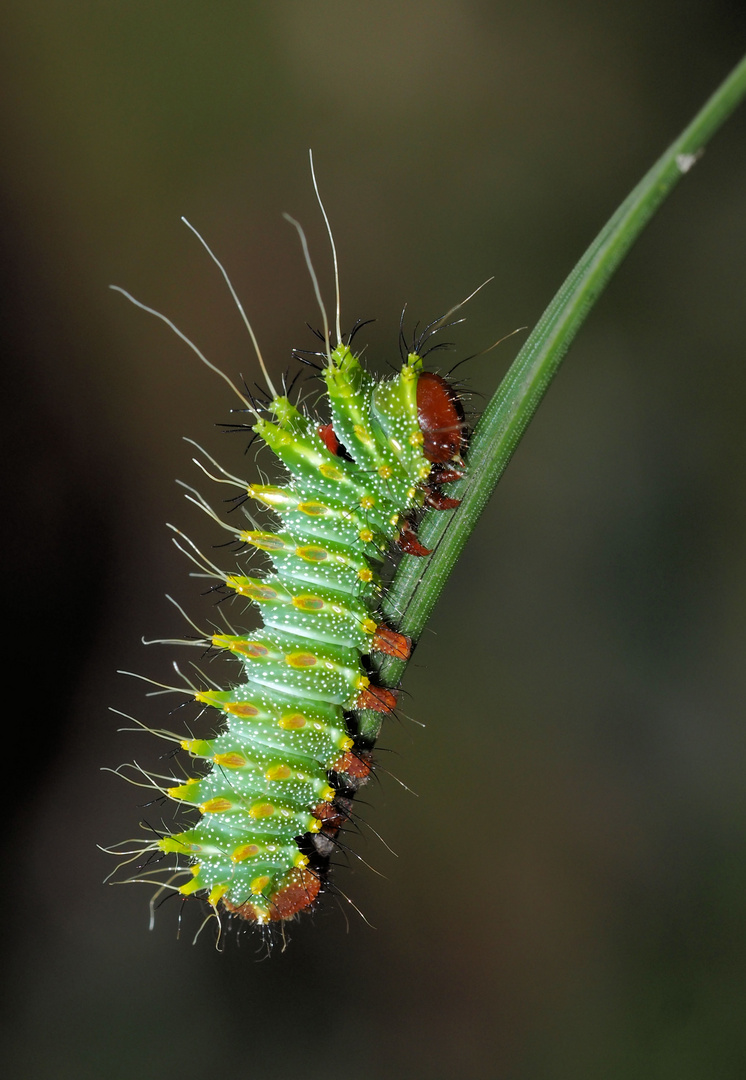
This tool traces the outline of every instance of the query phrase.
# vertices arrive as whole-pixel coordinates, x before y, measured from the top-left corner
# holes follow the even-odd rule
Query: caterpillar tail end
[[[317,898],[321,889],[321,879],[312,871],[306,867],[296,867],[288,873],[283,885],[265,901],[249,900],[238,906],[223,898],[222,905],[229,912],[247,921],[257,923],[261,925],[289,919],[312,905]]]

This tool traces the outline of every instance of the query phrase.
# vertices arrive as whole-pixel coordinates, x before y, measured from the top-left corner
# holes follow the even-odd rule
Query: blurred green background
[[[66,1080],[194,1075],[510,1078],[739,1078],[746,1075],[746,724],[746,410],[746,115],[735,115],[642,238],[582,332],[447,588],[406,678],[408,719],[387,724],[367,817],[400,857],[368,835],[356,847],[384,878],[355,861],[335,877],[376,929],[332,900],[291,930],[291,947],[262,962],[258,939],[215,952],[191,905],[177,941],[178,903],[167,903],[147,933],[147,888],[103,888],[110,861],[94,847],[136,834],[141,797],[100,768],[133,759],[158,764],[153,739],[119,734],[109,704],[156,726],[180,726],[169,699],[144,700],[142,684],[116,676],[119,667],[170,680],[172,651],[142,648],[139,638],[182,634],[169,592],[200,622],[211,610],[164,528],[172,520],[205,546],[220,540],[173,483],[198,479],[184,434],[251,479],[263,463],[213,426],[231,418],[231,395],[165,328],[106,289],[114,281],[169,315],[229,373],[256,377],[250,344],[218,274],[178,216],[197,224],[228,267],[274,370],[287,368],[292,346],[311,347],[318,313],[287,210],[304,222],[324,290],[331,297],[330,259],[306,164],[310,146],[340,253],[344,324],[375,316],[365,334],[371,366],[397,360],[398,313],[429,321],[494,274],[454,333],[457,360],[537,318],[572,263],[642,173],[739,58],[746,42],[744,5],[715,0],[424,2],[39,2],[4,11],[0,36],[4,526],[6,729],[4,904],[5,1052],[14,1076]],[[516,338],[460,369],[476,391],[489,396],[516,350]]]

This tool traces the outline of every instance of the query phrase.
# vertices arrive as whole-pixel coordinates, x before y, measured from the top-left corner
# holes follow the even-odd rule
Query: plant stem
[[[742,60],[622,203],[567,277],[520,351],[478,423],[472,437],[468,458],[468,475],[448,491],[463,500],[456,512],[429,513],[420,528],[420,540],[434,552],[428,559],[404,556],[384,603],[384,617],[417,640],[458,557],[580,327],[645,225],[699,158],[705,146],[746,95],[746,58]],[[380,665],[380,677],[385,686],[398,685],[406,663],[388,658]],[[374,714],[365,718],[365,729],[373,735],[380,718]]]

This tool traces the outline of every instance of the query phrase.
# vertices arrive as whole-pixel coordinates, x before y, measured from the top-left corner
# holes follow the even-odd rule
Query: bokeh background
[[[119,667],[170,681],[172,651],[142,648],[140,638],[183,634],[169,592],[200,622],[211,614],[164,524],[173,520],[206,547],[220,539],[173,483],[198,478],[184,434],[207,446],[227,467],[253,475],[261,463],[213,425],[231,418],[231,394],[164,327],[106,288],[115,281],[169,315],[229,373],[256,377],[250,345],[220,278],[179,217],[195,222],[227,265],[274,371],[288,367],[292,346],[312,346],[318,314],[288,211],[303,221],[327,298],[331,297],[330,259],[306,164],[310,146],[340,252],[344,323],[375,316],[365,335],[372,366],[395,360],[399,312],[428,321],[494,274],[455,332],[455,360],[536,319],[576,258],[637,179],[736,62],[746,42],[744,6],[717,0],[628,0],[623,6],[564,0],[181,2],[38,2],[5,9],[0,36],[2,315],[5,647],[4,1054],[15,1076],[61,1080],[189,1075],[483,1078],[736,1078],[746,1075],[746,512],[746,114],[733,117],[639,242],[579,337],[448,586],[406,678],[408,719],[387,725],[367,816],[399,858],[368,833],[356,847],[383,877],[354,860],[335,877],[376,929],[334,898],[292,929],[290,947],[265,960],[257,938],[214,951],[209,927],[193,948],[197,908],[188,908],[177,940],[178,901],[165,904],[149,934],[145,887],[104,888],[110,860],[95,847],[136,834],[143,794],[98,769],[133,759],[156,764],[152,739],[119,733],[110,705],[156,726],[175,726],[170,699],[145,700],[143,685],[114,674]],[[460,369],[476,391],[489,396],[516,350],[516,339]]]

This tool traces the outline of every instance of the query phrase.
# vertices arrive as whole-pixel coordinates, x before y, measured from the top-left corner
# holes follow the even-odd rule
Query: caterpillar
[[[408,349],[400,328],[402,368],[390,378],[376,379],[350,347],[359,324],[346,336],[341,333],[337,253],[311,164],[313,181],[332,247],[337,301],[334,341],[301,225],[289,218],[298,231],[323,321],[323,349],[311,360],[324,387],[327,418],[305,410],[273,387],[254,334],[225,270],[200,235],[192,228],[222,273],[250,333],[267,388],[266,401],[242,392],[164,316],[114,286],[135,304],[163,320],[234,389],[252,422],[243,426],[273,451],[287,475],[284,483],[247,483],[213,464],[221,474],[212,478],[234,486],[272,519],[269,524],[246,512],[248,529],[225,524],[193,488],[186,495],[232,533],[241,550],[265,553],[272,569],[265,572],[223,571],[180,534],[177,545],[225,591],[251,602],[261,616],[262,626],[249,632],[231,627],[187,642],[201,649],[219,649],[239,660],[242,675],[230,688],[190,687],[186,690],[200,705],[218,711],[223,722],[214,738],[198,739],[158,730],[191,758],[194,774],[185,779],[140,772],[140,780],[197,818],[175,832],[160,833],[147,843],[129,841],[110,850],[130,861],[157,863],[129,880],[159,882],[159,890],[206,899],[210,917],[223,915],[261,925],[281,923],[314,906],[328,883],[330,867],[358,790],[372,774],[374,737],[360,719],[372,712],[382,718],[396,709],[397,689],[376,682],[376,657],[410,658],[411,638],[381,618],[382,572],[394,551],[425,559],[430,553],[417,538],[416,521],[424,513],[454,510],[460,503],[443,488],[464,476],[467,429],[461,396],[445,376],[424,368],[424,346],[453,312],[430,323]]]

